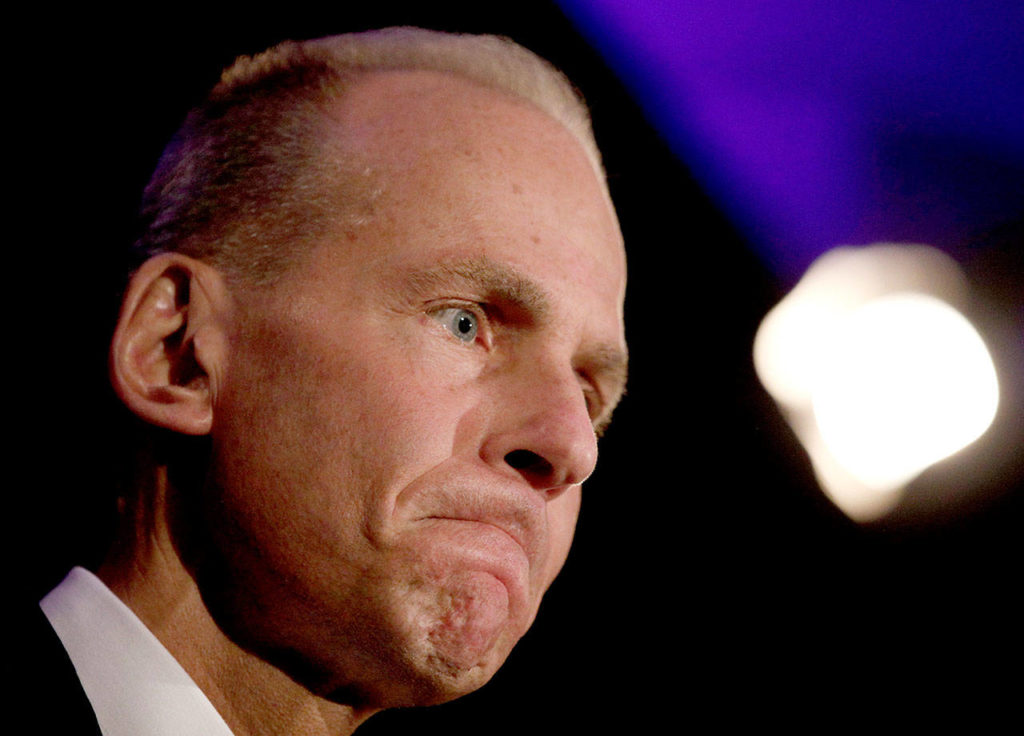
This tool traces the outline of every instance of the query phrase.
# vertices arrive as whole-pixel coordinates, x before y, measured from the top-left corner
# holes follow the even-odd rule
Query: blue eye
[[[478,318],[468,310],[460,308],[446,308],[435,313],[435,318],[439,320],[451,334],[464,343],[471,343],[476,339],[479,327]]]

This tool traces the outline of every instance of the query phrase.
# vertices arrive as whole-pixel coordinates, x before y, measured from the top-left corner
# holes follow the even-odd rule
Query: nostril
[[[549,478],[553,471],[553,466],[541,456],[529,450],[517,449],[506,454],[505,461],[508,465],[526,476],[532,481]]]

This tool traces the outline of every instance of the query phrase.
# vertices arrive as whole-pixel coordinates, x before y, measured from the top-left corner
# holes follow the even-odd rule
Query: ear
[[[229,296],[223,277],[211,266],[179,254],[169,253],[152,257],[134,274],[127,288],[111,346],[110,363],[112,384],[121,399],[135,414],[152,424],[189,435],[208,434],[213,424],[213,400],[226,358]]]

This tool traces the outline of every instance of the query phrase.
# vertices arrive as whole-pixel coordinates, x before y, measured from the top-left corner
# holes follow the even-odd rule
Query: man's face
[[[214,382],[213,471],[205,502],[218,591],[205,591],[231,635],[291,668],[291,674],[327,696],[362,699],[371,707],[442,701],[471,690],[488,680],[532,622],[544,592],[564,562],[573,536],[583,482],[594,469],[597,453],[594,425],[604,420],[623,390],[625,350],[621,309],[625,283],[624,253],[616,218],[584,150],[564,128],[527,104],[447,76],[422,71],[377,74],[360,83],[337,112],[349,145],[358,147],[378,188],[366,220],[340,228],[269,289],[240,292],[229,362]]]

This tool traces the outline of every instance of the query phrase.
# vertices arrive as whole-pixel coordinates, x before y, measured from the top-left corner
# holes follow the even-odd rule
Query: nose
[[[522,370],[523,375],[519,380],[506,381],[501,394],[503,401],[493,410],[491,431],[481,447],[481,455],[485,461],[507,473],[516,473],[534,488],[551,500],[570,487],[586,480],[595,469],[597,458],[597,440],[582,389],[574,371],[568,367],[563,371],[544,370],[535,364]]]

